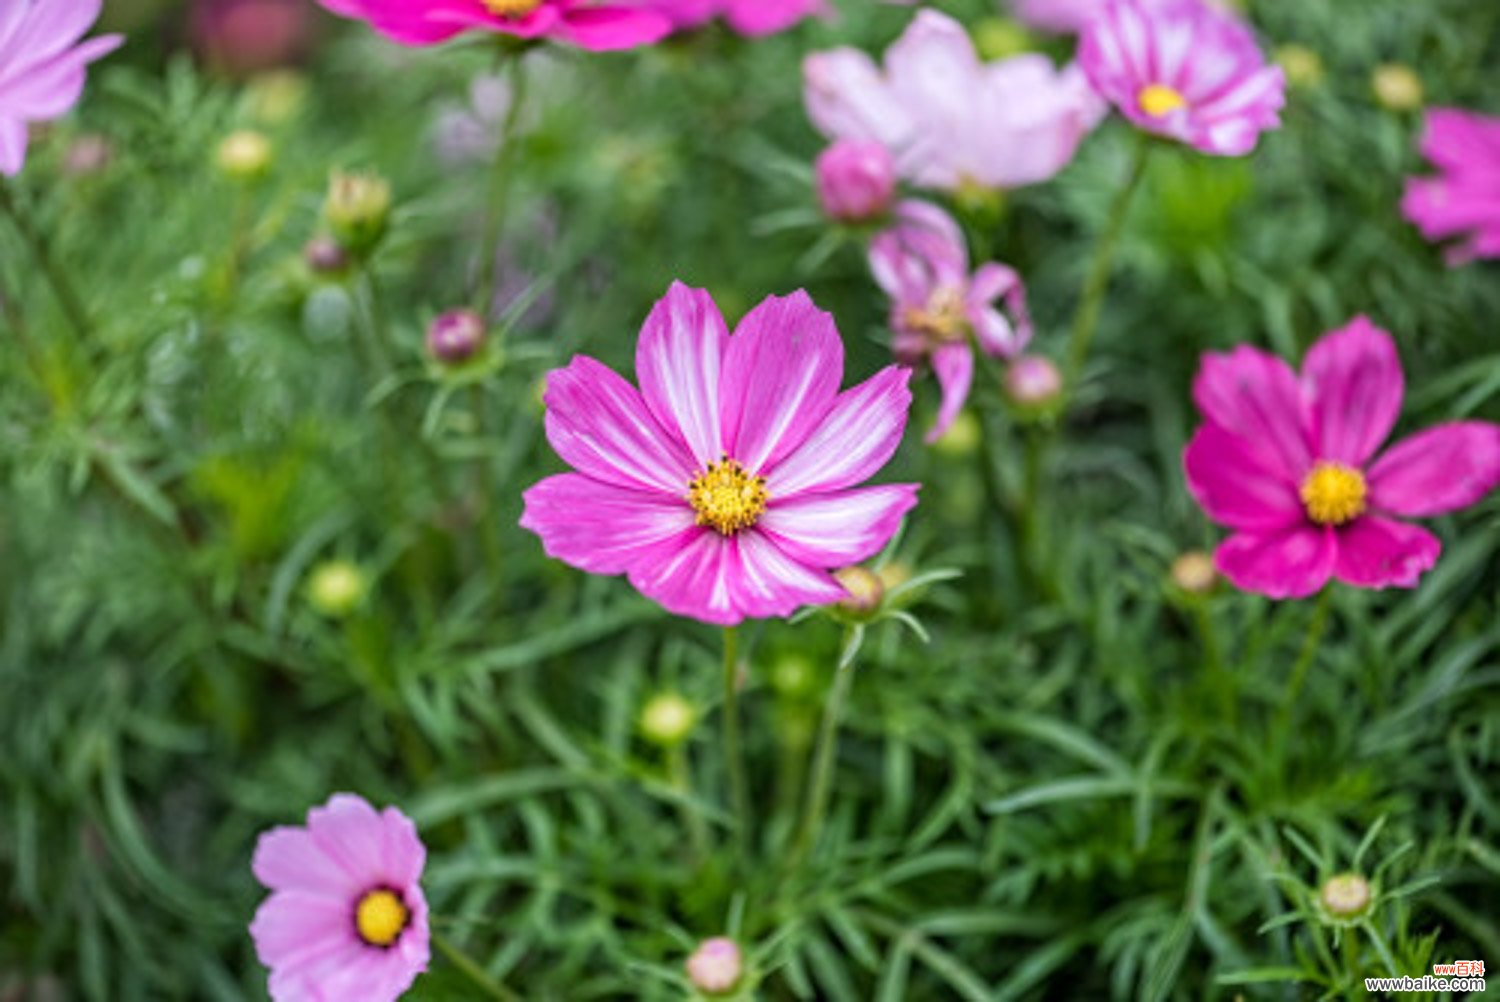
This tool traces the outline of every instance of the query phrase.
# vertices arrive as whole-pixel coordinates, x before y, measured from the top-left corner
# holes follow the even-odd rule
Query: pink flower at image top
[[[367,21],[374,29],[398,43],[411,46],[438,44],[466,31],[495,32],[526,40],[553,40],[596,51],[625,49],[653,43],[671,33],[673,23],[659,12],[628,4],[597,4],[589,0],[317,0],[325,8],[341,16]]]
[[[1409,179],[1402,203],[1402,212],[1429,241],[1460,240],[1450,254],[1450,263],[1460,264],[1476,258],[1500,258],[1500,119],[1450,108],[1434,108],[1428,112],[1420,145],[1421,152],[1440,172],[1433,177]]]
[[[395,1002],[428,966],[430,949],[427,904],[419,883],[427,855],[411,821],[393,806],[379,812],[359,796],[339,794],[309,812],[306,827],[277,827],[261,835],[252,863],[255,877],[272,892],[259,908],[250,927],[259,960],[270,969],[269,992],[274,1002],[314,1002],[318,1000],[358,1000],[362,1002]]]
[[[1106,109],[1075,65],[1059,71],[1046,56],[1029,54],[987,64],[981,61],[968,34],[956,20],[929,8],[918,12],[907,30],[886,52],[883,70],[864,52],[846,47],[812,55],[803,63],[804,97],[811,122],[828,138],[880,142],[892,151],[901,176],[923,187],[952,191],[968,186],[1007,190],[1048,180],[1070,163],[1082,138],[1096,125]]]
[[[647,5],[670,18],[678,30],[697,28],[718,16],[735,32],[748,37],[761,37],[788,30],[809,17],[826,12],[827,6],[824,0],[647,0]]]
[[[869,256],[873,276],[890,299],[894,351],[898,360],[911,365],[924,360],[930,364],[943,394],[936,422],[926,438],[929,443],[940,437],[954,421],[967,399],[973,381],[975,344],[988,355],[1012,359],[1019,355],[1031,339],[1032,329],[1026,305],[1024,287],[1015,270],[995,262],[984,264],[971,275],[966,241],[956,222],[945,211],[930,203],[912,200],[897,205],[894,225],[874,238]],[[1014,321],[996,306],[1002,303]]]
[[[1253,150],[1262,132],[1279,127],[1286,85],[1281,67],[1268,65],[1249,28],[1236,16],[1196,0],[1105,0],[1101,12],[1087,23],[1080,42],[1079,61],[1095,88],[1135,125],[1151,133],[1171,138],[1214,156],[1241,156]]]
[[[829,572],[872,556],[886,544],[916,500],[917,484],[858,486],[887,464],[902,439],[910,403],[909,370],[893,366],[841,393],[844,348],[832,317],[817,309],[805,293],[769,298],[743,318],[732,336],[709,293],[677,284],[654,306],[636,346],[638,389],[592,357],[580,356],[550,375],[545,395],[547,438],[574,471],[546,478],[526,492],[522,526],[538,534],[548,555],[588,572],[626,576],[634,587],[672,612],[715,624],[734,625],[745,619],[788,615],[800,606],[836,602],[846,593]]]
[[[1362,317],[1323,337],[1308,352],[1299,377],[1285,361],[1249,346],[1205,356],[1194,385],[1194,398],[1205,419],[1183,454],[1189,490],[1211,519],[1236,531],[1215,553],[1216,567],[1239,588],[1277,598],[1300,598],[1318,592],[1332,577],[1360,588],[1412,587],[1437,561],[1442,546],[1431,532],[1400,519],[1434,516],[1475,504],[1500,482],[1500,425],[1473,420],[1441,424],[1400,441],[1375,457],[1398,420],[1404,392],[1403,372],[1391,336]]]
[[[24,166],[28,144],[28,124],[55,120],[70,111],[82,95],[88,65],[117,48],[123,40],[119,34],[79,41],[100,16],[102,0],[0,0],[0,173],[14,177]]]
[[[1106,6],[1107,0],[1010,0],[1009,6],[1015,17],[1033,28],[1058,33],[1075,33],[1083,30],[1092,19]],[[1170,0],[1146,0],[1150,4],[1161,4]],[[1224,8],[1223,2],[1214,2],[1214,6]]]

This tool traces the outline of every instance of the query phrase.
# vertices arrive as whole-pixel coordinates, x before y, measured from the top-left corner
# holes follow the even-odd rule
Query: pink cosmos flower
[[[51,121],[64,115],[80,100],[87,65],[117,48],[123,40],[119,35],[102,36],[85,41],[79,41],[98,18],[103,0],[3,0],[0,4],[0,173],[15,177],[24,165],[28,142],[28,123]]]
[[[919,11],[908,29],[886,53],[883,72],[865,53],[847,47],[809,56],[804,64],[804,98],[812,123],[828,138],[879,141],[892,151],[901,175],[920,186],[954,191],[966,185],[1008,189],[1048,180],[1070,163],[1080,142],[1106,110],[1075,66],[1059,71],[1046,56],[1027,54],[988,64],[980,60],[969,36],[957,21],[932,9]]]
[[[647,5],[671,19],[677,29],[682,30],[699,27],[717,16],[723,18],[734,32],[749,37],[761,37],[785,31],[809,17],[827,11],[825,0],[647,0]]]
[[[1149,132],[1173,138],[1211,155],[1236,156],[1251,152],[1263,131],[1279,127],[1285,87],[1282,68],[1267,64],[1249,28],[1235,16],[1195,0],[1106,0],[1100,14],[1086,23],[1078,58],[1094,87],[1136,125]]]
[[[368,21],[374,29],[403,45],[424,46],[442,42],[468,30],[490,31],[530,40],[556,40],[594,51],[625,49],[656,42],[670,33],[673,24],[660,13],[623,4],[603,5],[587,0],[317,0],[323,7],[342,16]]]
[[[250,927],[260,961],[271,969],[268,989],[274,1002],[319,1002],[357,999],[361,1002],[394,1002],[427,967],[429,956],[428,908],[419,882],[425,863],[425,849],[411,821],[393,806],[379,813],[359,796],[340,794],[308,813],[307,827],[278,827],[261,835],[252,863],[256,878],[273,892],[261,905]]]
[[[1433,178],[1409,179],[1402,205],[1403,214],[1420,229],[1430,242],[1456,237],[1464,239],[1450,254],[1450,263],[1459,264],[1477,258],[1500,257],[1500,119],[1449,108],[1434,108],[1428,112],[1420,147],[1422,153],[1441,173]]]
[[[1105,7],[1107,0],[1011,0],[1010,6],[1017,19],[1034,28],[1057,33],[1075,33],[1080,31]],[[1150,4],[1160,4],[1166,0],[1146,0]],[[1213,6],[1224,8],[1223,2],[1213,2]]]
[[[1373,458],[1399,418],[1405,380],[1391,336],[1362,317],[1323,337],[1307,353],[1300,378],[1283,360],[1251,347],[1204,357],[1193,392],[1205,421],[1183,453],[1189,489],[1210,518],[1236,531],[1216,552],[1215,565],[1237,587],[1276,598],[1301,598],[1319,591],[1331,577],[1364,588],[1413,587],[1440,555],[1440,542],[1430,532],[1397,518],[1434,516],[1476,503],[1500,481],[1500,426],[1475,420],[1442,424],[1405,439]]]
[[[548,554],[590,573],[625,574],[638,590],[675,613],[726,626],[748,617],[786,616],[802,605],[832,603],[845,595],[829,571],[865,559],[885,545],[916,500],[917,484],[856,487],[886,464],[901,441],[910,403],[909,370],[893,366],[842,394],[843,346],[833,320],[802,293],[768,299],[742,319],[732,337],[709,293],[676,283],[654,308],[641,333],[635,361],[640,390],[592,358],[581,356],[550,375],[545,396],[547,437],[555,449],[576,471],[547,478],[526,492],[522,525],[539,535]]]
[[[874,237],[869,256],[873,276],[891,300],[890,322],[894,333],[893,346],[897,359],[908,364],[928,360],[943,392],[937,420],[925,439],[930,443],[942,436],[961,410],[972,385],[974,363],[971,339],[989,355],[1015,359],[1030,340],[1032,332],[1022,281],[1013,269],[995,262],[983,265],[971,275],[966,241],[958,226],[946,212],[931,203],[911,200],[896,206],[896,225]],[[1002,300],[1013,321],[995,307]]]

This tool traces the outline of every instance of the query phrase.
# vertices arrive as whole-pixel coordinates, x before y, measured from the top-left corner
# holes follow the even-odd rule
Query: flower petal
[[[734,541],[711,530],[700,530],[697,535],[687,539],[674,553],[659,560],[640,562],[629,571],[629,582],[643,594],[659,603],[670,612],[718,625],[729,626],[738,624],[743,618],[731,594],[728,579]]]
[[[783,502],[773,501],[758,524],[788,557],[801,563],[824,568],[840,568],[868,558],[883,548],[900,526],[902,517],[917,503],[918,484],[895,484],[806,496]]]
[[[685,492],[693,472],[693,462],[675,431],[666,431],[650,412],[638,391],[620,376],[592,358],[577,355],[567,367],[550,373],[544,399],[547,407],[545,424],[548,440],[563,460],[584,474],[619,486],[660,490],[677,497]]]
[[[773,499],[787,499],[810,491],[830,491],[861,483],[880,470],[891,459],[904,434],[912,397],[909,385],[912,370],[891,365],[868,380],[839,394],[831,411],[802,445],[767,473],[768,487]]]
[[[831,315],[817,308],[803,290],[786,297],[770,297],[741,320],[730,340],[721,387],[721,410],[725,451],[752,473],[762,473],[802,444],[832,409],[843,377],[844,347]]]
[[[974,366],[973,351],[966,342],[955,342],[943,346],[931,355],[931,364],[941,389],[941,401],[938,415],[934,424],[925,437],[925,442],[930,444],[941,438],[951,425],[964,406],[971,388]]]
[[[1395,444],[1376,461],[1368,472],[1371,508],[1378,511],[1413,517],[1433,516],[1472,505],[1500,484],[1500,426],[1479,420],[1442,424],[1410,436]]]
[[[306,830],[331,863],[343,870],[354,882],[364,887],[404,885],[407,881],[399,879],[389,868],[386,851],[386,836],[384,820],[364,798],[349,794],[335,794],[325,805],[309,810]]]
[[[756,530],[735,537],[734,558],[730,565],[730,589],[736,605],[746,617],[760,618],[788,616],[803,606],[825,604],[842,598],[846,591],[823,569],[803,563],[786,553],[766,535]]]
[[[673,26],[670,20],[657,12],[617,7],[573,7],[565,13],[558,33],[562,38],[581,48],[592,51],[613,51],[633,48],[657,42],[671,33]]]
[[[1302,390],[1296,375],[1283,359],[1249,346],[1241,346],[1227,354],[1205,353],[1193,386],[1193,397],[1204,417],[1251,444],[1266,457],[1283,477],[1299,484],[1312,462]]]
[[[1389,587],[1414,588],[1422,575],[1433,567],[1441,552],[1441,545],[1436,536],[1419,526],[1378,517],[1368,516],[1359,518],[1338,530],[1338,555],[1335,573],[1339,580],[1354,586],[1381,589]]]
[[[1296,484],[1289,480],[1250,443],[1211,422],[1200,427],[1184,451],[1183,462],[1189,490],[1208,516],[1217,523],[1239,530],[1260,533],[1271,532],[1303,521],[1304,513]]]
[[[1320,458],[1334,460],[1356,468],[1363,467],[1395,425],[1402,405],[1404,378],[1392,336],[1372,324],[1365,316],[1358,316],[1343,328],[1324,335],[1309,351],[1303,365],[1303,381],[1307,393],[1313,438]]]
[[[275,891],[296,891],[331,897],[345,902],[365,888],[365,879],[337,866],[305,828],[280,826],[260,834],[252,861],[252,870],[258,882]]]
[[[694,510],[681,498],[671,498],[665,494],[618,487],[574,472],[546,478],[525,492],[521,526],[539,535],[547,555],[594,574],[622,574],[643,560],[666,559],[695,535]]]
[[[348,955],[361,946],[352,919],[352,911],[362,890],[347,898],[331,897],[293,890],[275,892],[259,906],[249,929],[260,963],[272,968],[309,967],[328,957]]]
[[[1262,594],[1274,599],[1303,598],[1318,592],[1328,581],[1334,570],[1338,549],[1333,529],[1300,525],[1280,532],[1268,534],[1240,533],[1232,536],[1219,546],[1215,555],[1216,567],[1239,589]]]
[[[722,316],[709,293],[676,282],[647,317],[637,348],[636,372],[643,396],[653,415],[664,428],[679,429],[699,469],[719,460],[725,448],[720,425],[720,382],[724,355],[728,349],[729,333]]]

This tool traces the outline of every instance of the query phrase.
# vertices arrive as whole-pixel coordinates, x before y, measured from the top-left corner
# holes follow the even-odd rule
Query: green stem
[[[66,317],[83,343],[88,343],[90,324],[81,300],[54,258],[47,238],[20,206],[8,181],[0,176],[0,211],[9,217],[39,268],[47,279]]]
[[[1220,699],[1222,713],[1231,730],[1237,726],[1237,707],[1236,678],[1232,669],[1224,660],[1211,610],[1207,601],[1200,597],[1195,597],[1193,611],[1202,647],[1206,668]]]
[[[1149,136],[1142,134],[1133,155],[1126,182],[1118,191],[1110,208],[1105,227],[1095,248],[1072,329],[1067,354],[1067,385],[1075,388],[1097,329],[1112,271],[1115,254],[1133,198],[1142,181],[1151,150],[1155,144]]]
[[[1277,736],[1277,747],[1284,746],[1292,720],[1294,706],[1299,698],[1309,671],[1314,661],[1330,617],[1333,590],[1331,586],[1325,586],[1317,601],[1299,656],[1292,669],[1283,697]]]
[[[488,187],[484,225],[480,250],[479,273],[474,308],[483,317],[490,318],[496,286],[496,265],[505,212],[512,180],[511,175],[519,121],[526,92],[526,77],[523,51],[512,55],[509,63],[510,101],[501,129]]]
[[[745,855],[749,837],[749,791],[740,730],[738,696],[738,627],[725,627],[723,633],[723,645],[724,725],[722,731],[724,758],[730,784],[737,845],[742,859]]]
[[[521,1002],[521,996],[509,989],[489,975],[480,964],[435,929],[430,934],[433,945],[478,988],[488,997],[503,1002]]]
[[[846,634],[839,661],[835,668],[835,676],[820,727],[804,817],[791,853],[790,862],[793,868],[799,865],[811,849],[821,829],[826,812],[834,767],[840,727],[855,673],[854,661],[846,655],[852,641],[852,634]]]

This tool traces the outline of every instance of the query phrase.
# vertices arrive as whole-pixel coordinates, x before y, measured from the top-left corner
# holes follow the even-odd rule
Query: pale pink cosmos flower
[[[379,813],[359,796],[339,794],[309,812],[306,827],[277,827],[261,835],[253,860],[253,873],[272,893],[260,906],[250,927],[259,960],[270,969],[269,992],[274,1002],[327,1002],[356,999],[360,1002],[395,1002],[429,964],[428,907],[419,883],[425,864],[425,849],[411,821],[393,806]]]
[[[1500,481],[1500,426],[1476,420],[1442,424],[1410,436],[1375,456],[1399,418],[1405,379],[1391,336],[1362,317],[1320,339],[1307,353],[1300,377],[1282,359],[1245,345],[1228,354],[1206,354],[1194,384],[1194,397],[1205,421],[1183,453],[1189,489],[1211,519],[1236,531],[1215,553],[1216,567],[1237,587],[1276,598],[1300,598],[1319,592],[1331,578],[1362,588],[1414,587],[1440,556],[1440,541],[1425,529],[1398,519],[1433,516],[1475,504]]]
[[[1182,142],[1211,155],[1240,156],[1253,150],[1262,132],[1279,127],[1286,86],[1281,66],[1268,65],[1249,28],[1238,17],[1197,0],[1106,0],[1101,13],[1085,25],[1078,58],[1094,87],[1139,128]]]
[[[1027,54],[988,64],[981,61],[968,34],[956,20],[932,9],[919,11],[904,34],[886,53],[883,71],[867,54],[848,47],[810,55],[804,63],[804,98],[811,122],[828,138],[882,142],[893,152],[901,176],[922,187],[953,191],[968,186],[1007,190],[1048,180],[1070,163],[1080,142],[1106,110],[1075,65],[1059,71],[1046,56]]]
[[[553,40],[596,51],[625,49],[653,43],[670,34],[672,23],[658,12],[623,4],[597,4],[589,0],[317,0],[322,6],[339,15],[367,21],[374,29],[398,43],[411,46],[438,44],[466,31],[496,32],[527,40]]]
[[[1500,119],[1451,108],[1434,108],[1428,112],[1420,146],[1421,152],[1440,172],[1434,177],[1409,179],[1402,203],[1403,215],[1420,229],[1424,237],[1433,242],[1459,237],[1461,241],[1449,254],[1450,264],[1460,264],[1474,259],[1500,257]]]
[[[722,18],[734,32],[749,37],[761,37],[788,30],[807,18],[827,12],[826,0],[646,0],[646,5],[670,18],[678,30],[697,28],[716,17]]]
[[[70,111],[82,94],[88,64],[114,50],[123,42],[120,35],[103,36],[79,42],[100,15],[102,0],[0,0],[0,173],[15,177],[24,165],[28,143],[28,124],[55,120]]]
[[[805,292],[768,299],[742,319],[732,337],[709,293],[676,283],[651,311],[637,344],[636,367],[640,390],[591,357],[580,356],[550,375],[545,395],[547,439],[575,471],[547,478],[526,492],[522,526],[538,534],[548,555],[591,573],[627,575],[631,585],[672,612],[723,626],[754,618],[788,615],[801,606],[835,602],[845,593],[829,571],[863,560],[883,548],[916,500],[917,484],[856,487],[883,467],[900,444],[910,403],[909,370],[893,366],[841,394],[844,348],[832,317],[816,308]]]
[[[960,412],[971,388],[974,369],[973,343],[992,357],[1016,358],[1031,340],[1032,331],[1023,284],[1014,269],[991,261],[971,274],[966,241],[956,222],[944,210],[924,201],[910,200],[897,205],[894,225],[873,239],[869,256],[873,276],[891,300],[890,322],[893,332],[893,349],[898,360],[908,364],[928,361],[943,393],[938,416],[926,439],[930,443],[940,438]],[[1002,302],[1006,312],[996,308]]]

